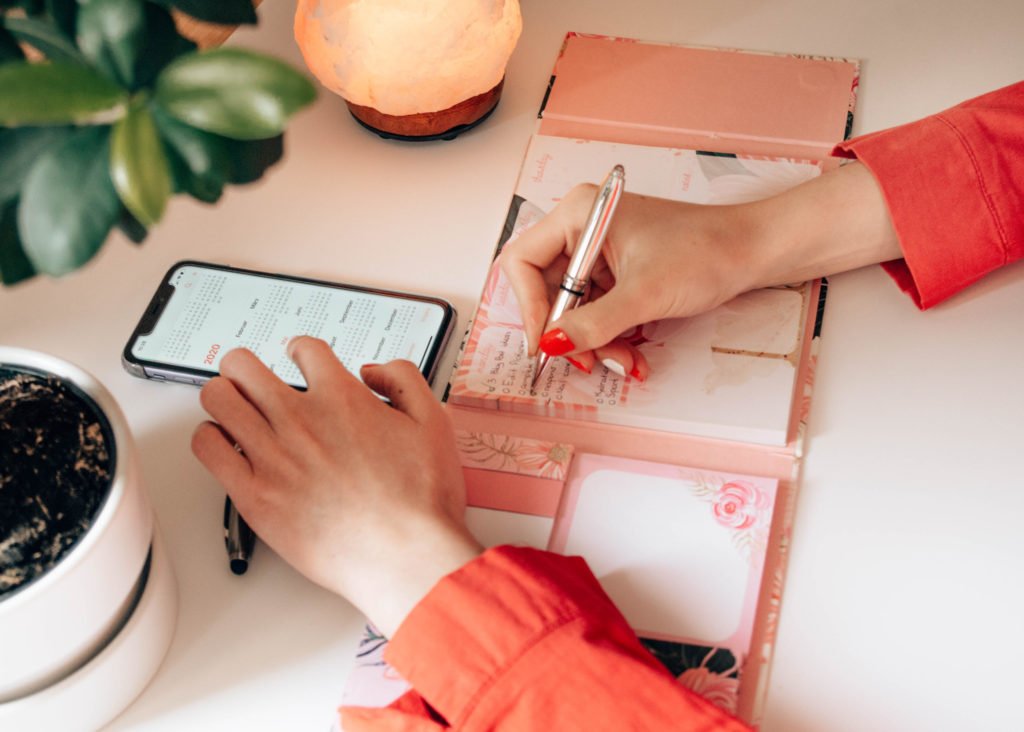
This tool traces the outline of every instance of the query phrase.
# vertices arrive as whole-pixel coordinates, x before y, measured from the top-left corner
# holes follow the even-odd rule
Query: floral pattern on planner
[[[682,684],[720,708],[732,714],[736,714],[740,687],[740,661],[733,652],[728,649],[641,638],[641,642],[654,657]]]
[[[733,477],[727,477],[712,473],[682,471],[681,477],[695,497],[707,503],[712,517],[719,526],[730,532],[733,543],[737,550],[750,561],[762,561],[767,544],[775,494],[751,481]]]
[[[572,446],[560,443],[504,435],[456,430],[456,440],[461,462],[464,467],[496,470],[555,480],[565,480],[573,452]]]
[[[407,692],[411,687],[384,659],[384,650],[388,641],[376,627],[367,622],[357,650],[355,666],[342,693],[342,705],[347,706],[355,706],[381,708],[387,706]]]

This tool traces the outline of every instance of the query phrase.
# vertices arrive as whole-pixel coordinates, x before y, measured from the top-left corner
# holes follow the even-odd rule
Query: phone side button
[[[154,373],[155,374],[151,374],[149,378],[152,380],[164,381],[168,380],[166,376],[162,374],[158,374]]]

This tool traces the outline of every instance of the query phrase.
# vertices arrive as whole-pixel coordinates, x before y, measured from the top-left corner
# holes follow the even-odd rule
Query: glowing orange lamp
[[[500,97],[506,66],[523,26],[518,0],[298,0],[294,34],[309,68],[324,85],[341,96],[358,122],[385,137],[404,139],[450,139],[481,122],[493,111]]]

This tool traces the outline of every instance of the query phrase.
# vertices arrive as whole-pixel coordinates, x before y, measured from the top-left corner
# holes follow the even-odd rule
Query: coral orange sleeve
[[[922,309],[933,306],[997,268],[1024,256],[1024,81],[989,93],[920,121],[855,138],[836,147],[835,154],[856,157],[871,170],[883,191],[905,258],[882,265]]]
[[[698,732],[737,732],[750,728],[681,685],[645,650],[582,559],[525,548],[495,547],[444,579],[415,607],[389,643],[384,658],[410,683],[413,689],[384,709],[342,708],[342,725],[345,732],[456,729],[462,730],[661,729]]]

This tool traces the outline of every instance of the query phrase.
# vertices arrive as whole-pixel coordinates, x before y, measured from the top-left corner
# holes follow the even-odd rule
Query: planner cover
[[[677,147],[736,154],[827,160],[834,145],[850,133],[860,65],[848,59],[792,54],[763,53],[693,46],[640,42],[632,39],[568,33],[559,55],[541,113],[538,131],[542,134],[664,147]]]

